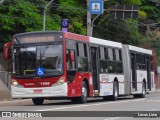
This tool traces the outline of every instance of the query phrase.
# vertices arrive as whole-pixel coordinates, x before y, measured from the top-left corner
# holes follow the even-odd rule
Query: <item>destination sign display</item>
[[[18,36],[14,39],[14,43],[17,44],[32,43],[49,42],[52,42],[60,40],[60,38],[63,38],[58,35],[48,35],[44,34],[46,35],[32,35],[22,36]]]

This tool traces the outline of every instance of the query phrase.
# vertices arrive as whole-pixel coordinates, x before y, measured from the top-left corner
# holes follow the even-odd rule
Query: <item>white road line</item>
[[[51,111],[56,110],[67,109],[74,108],[83,107],[96,106],[100,105],[113,104],[124,103],[133,101],[134,102],[144,101],[146,98],[142,98],[144,99],[130,100],[122,101],[118,101],[109,102],[105,103],[107,102],[103,103],[92,104],[86,105],[79,105],[67,107],[61,107],[49,109],[35,110],[38,111]]]
[[[120,117],[112,117],[114,118],[103,119],[106,120],[113,120],[120,119]]]
[[[157,111],[157,109],[148,109],[150,110],[146,110],[149,111]]]

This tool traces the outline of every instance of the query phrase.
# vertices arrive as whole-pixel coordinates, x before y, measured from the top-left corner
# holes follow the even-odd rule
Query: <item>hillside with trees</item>
[[[156,0],[109,0],[106,2],[104,2],[104,7],[106,10],[112,5],[118,5],[133,4],[139,6],[139,17],[136,19],[126,19],[124,20],[110,19],[108,11],[105,11],[103,15],[102,15],[94,22],[93,37],[103,38],[104,39],[121,42],[125,44],[130,44],[147,48],[154,49],[156,52],[158,64],[160,61],[160,7]],[[43,31],[43,12],[45,7],[50,0],[5,0],[0,6],[0,50],[3,51],[2,47],[5,42],[11,41],[13,34],[25,32],[38,31]],[[69,28],[69,32],[72,32],[84,35],[86,35],[87,27],[87,20],[86,16],[87,8],[87,4],[85,0],[56,0],[47,8],[46,25],[46,30],[60,30],[61,19],[68,18],[70,23]],[[92,15],[92,19],[96,16]]]

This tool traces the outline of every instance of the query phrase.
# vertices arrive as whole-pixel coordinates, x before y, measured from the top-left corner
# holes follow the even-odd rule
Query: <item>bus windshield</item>
[[[33,76],[31,77],[43,76],[45,77],[50,76],[61,75],[63,72],[63,67],[62,60],[63,62],[62,53],[62,45],[46,45],[40,46],[22,46],[14,47],[13,50],[13,57],[14,61],[13,66],[13,75],[17,77],[26,77]]]

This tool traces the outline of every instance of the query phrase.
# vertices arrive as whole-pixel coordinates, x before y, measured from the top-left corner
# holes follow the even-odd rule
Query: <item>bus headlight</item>
[[[60,84],[63,84],[65,80],[65,77],[60,77],[62,78],[58,78],[60,79],[58,80]]]
[[[63,84],[65,81],[65,77],[60,77],[56,83],[51,86],[59,85]]]
[[[16,80],[12,79],[12,82],[11,82],[14,87],[22,87]]]

